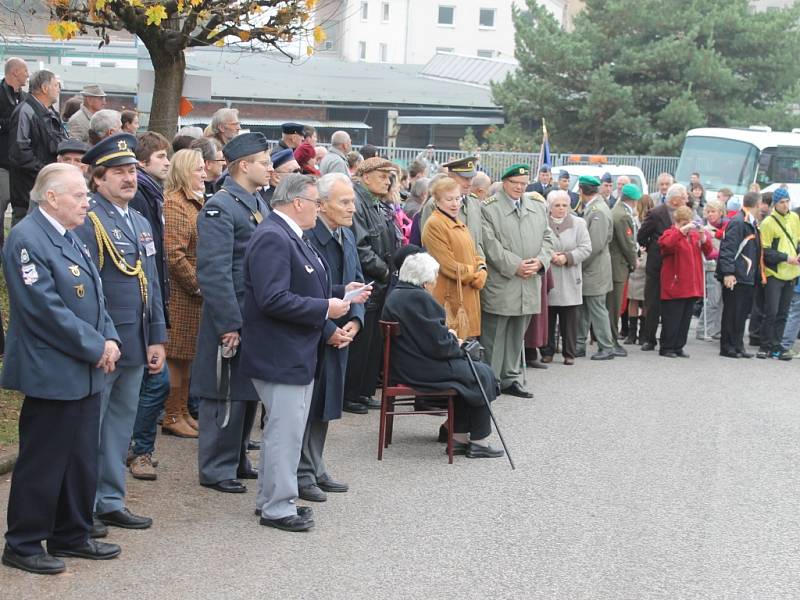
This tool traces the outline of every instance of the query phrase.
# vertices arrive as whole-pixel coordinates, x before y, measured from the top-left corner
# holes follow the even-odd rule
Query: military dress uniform
[[[597,339],[600,352],[592,357],[596,360],[614,358],[615,345],[610,326],[606,304],[606,295],[613,290],[612,273],[609,245],[613,237],[613,225],[611,212],[601,195],[595,194],[584,206],[583,214],[591,240],[592,252],[582,265],[582,290],[583,302],[580,310],[577,340],[577,356],[585,356],[587,339],[591,327]],[[590,176],[581,176],[580,185],[600,186],[600,179]],[[621,347],[617,349],[621,354],[625,351]]]
[[[549,227],[544,199],[536,193],[526,193],[516,202],[502,190],[482,202],[483,240],[488,270],[487,282],[481,293],[482,328],[481,341],[486,350],[487,359],[504,390],[516,384],[520,385],[522,356],[525,332],[533,315],[541,312],[541,287],[553,251],[553,234]],[[526,280],[515,273],[521,261],[536,257],[542,264],[540,271]],[[503,178],[528,174],[530,170],[520,164],[504,173]]]
[[[231,492],[243,492],[247,489],[236,481],[239,474],[252,472],[247,455],[247,446],[259,399],[251,380],[240,373],[241,351],[228,359],[221,355],[220,335],[241,330],[245,291],[244,262],[245,250],[256,227],[268,213],[268,209],[259,196],[249,193],[229,175],[220,189],[204,206],[197,218],[197,278],[203,299],[196,354],[192,368],[190,395],[200,397],[198,461],[200,485]],[[267,140],[259,133],[237,135],[223,150],[228,162],[267,150]],[[228,489],[219,488],[223,481]]]
[[[618,201],[611,210],[613,229],[613,236],[609,247],[612,269],[612,282],[613,288],[607,295],[606,301],[608,311],[612,337],[615,346],[618,346],[617,334],[625,286],[630,274],[635,270],[638,258],[634,217],[633,209],[623,201]],[[631,187],[627,189],[628,197],[635,201],[641,197],[641,192],[632,184],[626,184]]]
[[[47,539],[48,549],[76,547],[87,542],[92,523],[92,514],[97,478],[97,440],[100,418],[101,395],[106,378],[102,369],[95,367],[103,354],[106,340],[121,341],[107,310],[101,279],[89,256],[71,234],[38,208],[12,229],[4,247],[3,268],[9,295],[10,321],[1,386],[25,393],[19,424],[20,439],[19,456],[14,468],[8,506],[5,563],[9,565],[7,552],[27,558],[42,554],[41,542]]]
[[[122,209],[96,192],[92,197],[86,222],[75,231],[88,250],[101,275],[109,313],[122,341],[121,357],[114,372],[108,375],[101,404],[97,491],[94,508],[99,518],[125,509],[126,458],[138,408],[140,387],[147,362],[147,347],[166,343],[167,334],[156,261],[156,250],[150,225],[142,214],[127,206]],[[118,134],[103,140],[90,149],[82,160],[88,165],[112,167],[137,163],[135,156],[136,138],[129,134]],[[148,518],[135,528],[149,527]]]

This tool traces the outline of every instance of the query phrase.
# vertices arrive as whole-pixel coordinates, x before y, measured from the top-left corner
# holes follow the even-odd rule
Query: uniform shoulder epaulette
[[[144,215],[138,210],[133,207],[129,207],[129,210],[134,211],[132,212],[140,216],[144,217]]]
[[[482,205],[487,206],[497,201],[497,197],[494,195],[487,198],[482,201]]]
[[[524,196],[532,200],[534,200],[542,203],[546,203],[546,200],[539,192],[533,191],[524,194]]]

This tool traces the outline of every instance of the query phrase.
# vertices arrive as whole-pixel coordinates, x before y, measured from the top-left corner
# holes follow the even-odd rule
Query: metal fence
[[[635,166],[642,170],[651,188],[655,185],[656,177],[662,172],[675,173],[679,157],[627,155],[603,155],[604,164],[623,166]],[[483,169],[493,178],[497,178],[504,169],[515,163],[529,164],[534,172],[538,171],[539,153],[509,152],[480,151],[480,162]],[[407,166],[417,157],[425,154],[425,150],[395,147],[378,147],[379,154],[403,166]],[[567,153],[551,154],[552,166],[564,166],[584,164],[599,164],[592,157]],[[465,156],[465,152],[457,150],[443,150],[435,149],[434,159],[441,164]]]

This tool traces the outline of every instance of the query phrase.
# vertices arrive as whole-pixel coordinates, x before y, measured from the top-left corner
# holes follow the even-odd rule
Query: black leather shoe
[[[324,502],[328,499],[326,493],[316,485],[309,485],[311,486],[300,487],[298,490],[298,494],[301,499],[312,502]]]
[[[677,358],[678,356],[679,355],[675,352],[671,351],[667,351],[661,350],[663,351],[659,351],[659,355],[663,357],[673,358]]]
[[[751,353],[744,351],[737,351],[737,357],[740,358],[750,359],[754,357],[755,356]]]
[[[690,355],[685,352],[685,351],[681,349],[674,352],[679,358],[690,358]]]
[[[641,350],[644,351],[651,351],[655,350],[656,345],[650,342],[646,342],[641,345]]]
[[[586,351],[584,350],[580,351],[576,351],[575,356],[575,358],[582,358],[586,357]]]
[[[245,471],[237,471],[237,479],[258,479],[258,471],[252,468]]]
[[[369,409],[381,409],[381,401],[374,398],[373,397],[359,396],[358,402],[365,406]]]
[[[614,346],[612,350],[613,353],[615,357],[627,357],[628,353],[627,352],[623,347],[619,346]]]
[[[734,351],[720,351],[720,356],[737,359],[740,358],[740,354]]]
[[[502,394],[511,395],[516,397],[525,398],[533,398],[533,394],[523,388],[519,383],[515,381],[507,387],[502,390]]]
[[[58,549],[60,548],[48,549],[53,556],[62,557],[71,557],[88,559],[93,560],[106,560],[116,558],[121,552],[120,546],[116,544],[107,543],[89,539],[85,543],[75,547]]]
[[[108,529],[95,515],[93,517],[92,527],[89,534],[91,538],[95,539],[100,538],[106,537],[108,534]]]
[[[764,350],[759,350],[756,354],[756,358],[760,359],[764,359],[768,358],[769,354],[769,352]]]
[[[367,414],[368,410],[367,406],[358,402],[356,402],[345,400],[343,404],[343,411],[354,414]]]
[[[348,484],[334,480],[329,478],[325,480],[317,482],[317,487],[324,492],[337,493],[342,493],[347,492],[349,488]]]
[[[606,350],[601,350],[591,356],[589,360],[602,361],[607,360],[611,360],[615,358],[615,352],[611,349],[604,349]]]
[[[497,449],[490,446],[483,446],[473,443],[469,443],[466,453],[466,458],[496,458],[504,456],[505,452],[501,449]]]
[[[297,515],[305,519],[313,519],[313,510],[311,507],[303,506],[297,506]],[[255,515],[260,517],[262,512],[261,509],[256,508],[255,511]]]
[[[454,441],[453,444],[453,454],[454,456],[458,455],[462,456],[467,454],[469,443],[462,443]],[[447,455],[447,449],[445,449],[445,455]]]
[[[279,519],[268,519],[261,516],[260,523],[261,525],[275,528],[291,532],[300,532],[307,531],[313,527],[314,523],[313,519],[307,519],[302,517],[298,515],[292,515]]]
[[[101,522],[108,526],[112,526],[129,529],[146,529],[152,526],[153,522],[151,518],[135,515],[129,511],[125,506],[120,510],[102,514],[98,514],[97,517]]]
[[[260,450],[261,446],[261,442],[260,441],[248,440],[247,446],[247,450],[250,451]]]
[[[39,574],[56,574],[64,572],[66,568],[65,563],[61,560],[45,552],[31,556],[26,556],[20,555],[14,552],[6,545],[2,555],[2,564],[32,573]]]
[[[225,480],[212,484],[205,484],[201,483],[202,486],[217,491],[225,493],[244,493],[247,491],[247,487],[238,480],[233,479],[231,480]]]
[[[545,370],[548,369],[548,365],[545,364],[537,360],[529,360],[531,361],[526,361],[526,366],[529,368]]]

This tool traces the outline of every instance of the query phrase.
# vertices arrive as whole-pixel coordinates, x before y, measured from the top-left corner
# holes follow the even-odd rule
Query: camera
[[[478,340],[474,339],[468,339],[463,342],[461,346],[462,350],[474,361],[483,361],[485,350]]]

